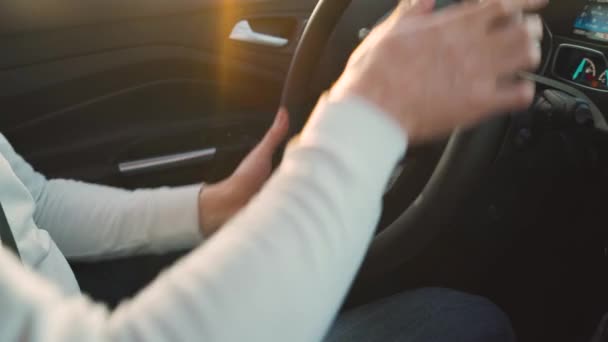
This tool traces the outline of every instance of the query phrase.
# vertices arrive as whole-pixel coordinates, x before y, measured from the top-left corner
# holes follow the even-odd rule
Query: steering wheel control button
[[[533,137],[532,132],[530,128],[525,127],[518,130],[516,134],[514,139],[514,143],[517,148],[523,148],[527,146],[531,142]]]
[[[590,107],[587,103],[581,102],[579,102],[575,110],[574,117],[577,124],[589,127],[593,127],[594,122],[593,119],[593,115]]]
[[[534,112],[541,114],[548,123],[555,126],[560,126],[576,124],[587,126],[593,126],[594,122],[591,107],[588,103],[581,99],[561,91],[551,89],[543,92],[535,102],[533,108]]]

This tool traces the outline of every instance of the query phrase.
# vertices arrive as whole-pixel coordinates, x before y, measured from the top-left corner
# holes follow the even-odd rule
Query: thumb
[[[263,150],[266,152],[273,153],[278,146],[286,139],[289,129],[289,116],[288,111],[284,108],[280,108],[271,127],[268,131],[259,145],[258,148]]]
[[[434,10],[435,4],[435,0],[401,0],[401,1],[398,7],[397,12],[403,15],[418,15],[430,13]]]

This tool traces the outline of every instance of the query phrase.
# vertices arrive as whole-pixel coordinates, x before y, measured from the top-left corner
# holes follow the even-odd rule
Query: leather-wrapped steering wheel
[[[494,160],[503,141],[508,123],[508,116],[501,116],[468,130],[455,130],[451,135],[439,160],[429,180],[416,200],[393,222],[379,232],[374,239],[360,271],[359,278],[371,278],[394,270],[420,253],[439,235],[452,227],[450,221],[459,210],[461,202],[466,200],[470,192]],[[350,4],[352,0],[320,0],[307,24],[294,56],[283,91],[282,105],[288,108],[293,122],[300,123],[305,121],[313,105],[309,89],[313,75],[330,37],[336,25]]]

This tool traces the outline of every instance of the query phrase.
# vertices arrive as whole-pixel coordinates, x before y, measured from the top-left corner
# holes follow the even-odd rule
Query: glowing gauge
[[[604,53],[578,46],[573,46],[565,44],[559,47],[554,63],[553,70],[554,74],[560,78],[583,87],[604,91],[608,91],[608,61]]]
[[[596,79],[596,68],[595,63],[591,59],[587,58],[583,58],[580,63],[578,67],[573,75],[572,80],[580,80],[581,75],[585,80],[590,81]]]
[[[607,75],[608,70],[606,70],[599,76],[598,81],[600,82],[604,85],[608,86],[608,82]]]

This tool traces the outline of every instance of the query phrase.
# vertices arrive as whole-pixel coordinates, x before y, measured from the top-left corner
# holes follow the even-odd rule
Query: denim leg
[[[488,300],[481,297],[470,295],[447,289],[429,288],[404,293],[357,308],[340,316],[326,338],[325,342],[453,342],[512,342],[516,341],[509,319],[501,310]]]

